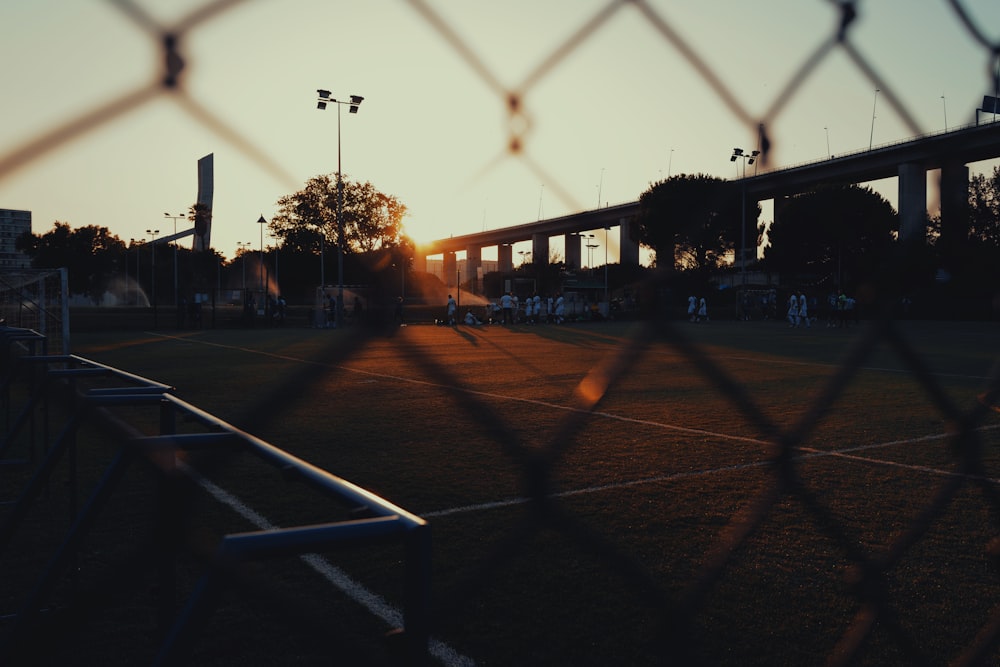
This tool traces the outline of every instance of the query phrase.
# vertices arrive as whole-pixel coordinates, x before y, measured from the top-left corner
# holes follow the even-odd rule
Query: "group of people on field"
[[[833,291],[827,297],[826,304],[826,324],[828,328],[848,326],[850,322],[857,323],[858,319],[856,300],[842,291]],[[789,327],[796,328],[803,326],[807,328],[820,318],[811,315],[810,308],[810,302],[804,292],[792,293],[788,299],[788,307],[786,317]]]
[[[775,287],[768,290],[754,290],[741,292],[738,303],[737,320],[748,321],[755,319],[786,321],[789,328],[811,328],[814,323],[818,323],[825,320],[826,326],[832,328],[845,327],[852,323],[858,323],[859,318],[856,300],[841,290],[835,290],[829,293],[825,301],[809,296],[802,290],[793,290],[783,302]],[[689,296],[687,303],[687,316],[690,322],[706,321],[708,317],[705,299]]]
[[[688,297],[687,315],[690,322],[703,322],[708,321],[707,302],[705,298],[692,295]]]
[[[510,292],[506,292],[496,301],[487,303],[480,318],[469,308],[462,319],[463,324],[478,325],[483,323],[509,325],[521,323],[526,324],[551,323],[558,324],[565,322],[566,308],[564,296],[560,293],[544,298],[536,293],[521,301],[518,296]],[[446,308],[446,324],[455,325],[459,323],[457,314],[458,308],[454,297],[449,293]]]

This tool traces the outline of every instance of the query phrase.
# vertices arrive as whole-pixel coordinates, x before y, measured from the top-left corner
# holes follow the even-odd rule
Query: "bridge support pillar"
[[[443,255],[443,276],[442,276],[444,284],[449,287],[456,287],[457,269],[456,252],[445,252]]]
[[[466,250],[466,267],[467,279],[471,286],[471,291],[474,295],[479,294],[478,283],[480,276],[482,264],[481,255],[481,246],[469,246]]]
[[[969,219],[969,169],[967,165],[956,162],[950,162],[943,165],[941,171],[940,193],[941,219],[941,233],[940,242],[943,248],[950,249],[960,245],[968,235]]]
[[[513,261],[512,257],[513,253],[513,249],[512,244],[506,243],[502,243],[497,246],[498,264],[498,271],[505,274],[511,272],[513,269]]]
[[[568,233],[564,235],[565,257],[565,263],[568,270],[579,270],[581,267],[581,237],[576,233]]]
[[[549,236],[546,234],[532,234],[532,264],[543,266],[548,264],[549,260]]]
[[[922,242],[926,234],[926,171],[920,164],[907,163],[899,166],[898,171],[898,195],[900,226],[899,235],[900,241],[911,242]]]
[[[632,218],[621,218],[619,221],[619,238],[620,258],[619,262],[621,266],[630,265],[638,265],[640,261],[639,250],[638,231]]]

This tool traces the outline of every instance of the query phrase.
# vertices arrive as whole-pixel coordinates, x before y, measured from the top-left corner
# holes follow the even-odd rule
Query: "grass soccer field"
[[[904,322],[837,329],[790,329],[776,322],[679,324],[660,327],[619,322],[565,326],[471,327],[408,326],[375,337],[349,330],[275,329],[83,334],[75,336],[73,353],[172,385],[182,399],[429,520],[434,535],[432,665],[817,664],[852,658],[856,664],[938,664],[972,658],[997,663],[1000,456],[1000,417],[993,408],[998,334],[997,324]],[[322,554],[321,564],[279,560],[245,572],[247,587],[226,597],[199,638],[195,656],[206,664],[274,664],[275,654],[302,664],[387,664],[380,638],[399,603],[400,554],[392,548],[365,547]],[[324,518],[324,508],[292,487],[239,462],[217,457],[203,467],[216,496],[193,501],[209,545],[214,532],[263,520],[275,525]],[[112,524],[104,527],[108,539],[142,529]]]

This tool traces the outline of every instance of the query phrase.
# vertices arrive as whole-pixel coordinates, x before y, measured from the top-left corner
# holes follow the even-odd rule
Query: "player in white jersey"
[[[788,301],[788,308],[786,316],[789,323],[789,327],[796,327],[798,323],[799,311],[799,306],[797,294],[792,293]]]

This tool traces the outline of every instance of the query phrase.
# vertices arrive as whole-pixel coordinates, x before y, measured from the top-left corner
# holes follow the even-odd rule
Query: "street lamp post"
[[[591,274],[593,273],[592,259],[593,249],[598,247],[596,243],[592,242],[596,235],[592,234],[582,234],[581,236],[587,240],[585,246],[588,250],[588,268]]]
[[[178,261],[177,242],[175,237],[173,244],[174,248],[173,257],[173,268],[174,274],[173,278],[174,284],[174,302],[175,308],[179,306],[178,273]],[[177,230],[177,219],[185,219],[186,216],[181,215],[175,216],[168,213],[164,213],[165,218],[171,219],[173,222],[173,227],[174,235],[176,238]]]
[[[276,296],[280,296],[280,290],[278,269],[279,265],[280,237],[275,235],[269,234],[268,236],[275,241],[274,252],[275,255],[274,260],[274,279],[276,292]]]
[[[745,287],[746,283],[746,185],[745,181],[746,177],[746,165],[753,165],[761,151],[753,150],[748,154],[741,148],[734,148],[731,158],[731,162],[735,162],[738,158],[743,161],[741,185],[741,236],[740,259],[741,284]]]
[[[267,223],[262,213],[257,221],[260,231],[259,260],[259,283],[261,294],[261,302],[258,307],[259,311],[267,317],[269,314],[269,309],[270,303],[268,297],[268,290],[265,283],[264,270],[263,247],[263,230]]]
[[[874,126],[876,115],[875,115],[877,100],[878,93],[881,91],[877,87],[874,92],[873,107],[872,119],[870,137],[870,141],[869,150],[871,150],[873,143],[873,138]]]
[[[155,248],[156,236],[160,233],[159,230],[153,230],[147,229],[147,234],[150,234],[152,238],[151,243],[151,291],[154,319],[154,327],[158,326],[157,318],[158,319],[156,295],[155,266]]]
[[[610,317],[609,283],[608,276],[608,234],[610,227],[605,225],[604,229],[605,233],[605,281],[605,300],[608,310],[608,314]]]
[[[259,283],[263,296],[261,297],[266,299],[266,288],[264,282],[264,270],[263,247],[263,232],[264,226],[268,223],[262,214],[257,221],[260,229],[260,239],[259,254],[260,258],[259,267]]]
[[[237,242],[238,251],[242,258],[242,289],[244,293],[244,302],[247,302],[246,295],[246,253],[252,242]]]
[[[152,238],[151,243],[151,294],[154,307],[155,309],[156,301],[155,260],[155,247],[156,237],[160,234],[159,230],[155,230],[147,229],[146,231]]]
[[[140,239],[130,239],[131,244],[135,247],[136,253],[135,296],[135,305],[139,306],[139,294],[141,290],[141,285],[140,278],[141,280],[140,257],[141,247],[145,242],[145,238]]]
[[[349,113],[356,113],[364,97],[352,94],[349,101],[343,101],[332,98],[329,90],[318,89],[317,109],[324,111],[329,103],[337,104],[338,113],[337,118],[338,156],[337,185],[338,196],[337,207],[337,224],[338,236],[337,240],[338,256],[338,295],[335,324],[339,326],[342,321],[344,308],[343,303],[343,219],[342,215],[343,201],[343,184],[341,162],[341,108],[344,104],[349,106]],[[321,283],[323,279],[323,247],[321,243]]]

